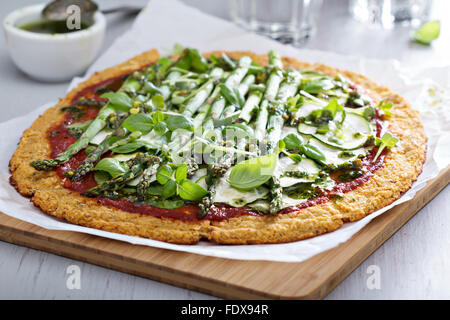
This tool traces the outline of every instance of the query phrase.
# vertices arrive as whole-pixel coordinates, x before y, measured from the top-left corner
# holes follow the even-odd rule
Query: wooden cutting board
[[[373,220],[347,242],[300,263],[231,260],[141,246],[81,233],[47,230],[0,213],[0,239],[9,242],[84,261],[128,273],[225,298],[244,299],[318,299],[324,297],[410,218],[445,187],[450,182],[450,166],[415,195],[414,199],[395,207]]]

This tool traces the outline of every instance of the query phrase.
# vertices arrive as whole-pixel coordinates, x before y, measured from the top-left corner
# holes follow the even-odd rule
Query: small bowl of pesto
[[[3,25],[8,50],[12,59],[18,68],[33,78],[43,81],[53,82],[69,80],[75,76],[82,74],[98,55],[102,47],[106,25],[106,19],[99,10],[94,13],[89,23],[81,21],[75,18],[71,21],[56,21],[43,19],[42,12],[45,5],[41,4],[18,9],[12,12],[4,19]]]

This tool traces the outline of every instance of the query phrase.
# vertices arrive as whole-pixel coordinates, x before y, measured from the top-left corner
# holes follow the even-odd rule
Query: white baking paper
[[[336,231],[310,239],[284,244],[258,245],[218,245],[203,241],[195,245],[177,245],[136,237],[123,235],[74,225],[44,214],[27,199],[19,195],[9,183],[8,162],[16,147],[22,133],[41,113],[56,102],[49,103],[37,109],[32,113],[0,124],[0,135],[9,139],[0,139],[0,211],[11,216],[34,224],[47,229],[77,231],[128,242],[135,244],[225,258],[247,260],[265,260],[291,262],[299,262],[334,247],[347,240],[377,216],[396,205],[412,199],[418,190],[450,163],[450,66],[423,70],[403,68],[398,61],[377,61],[313,50],[299,50],[244,31],[229,22],[213,17],[173,0],[153,0],[137,18],[131,30],[119,38],[89,69],[86,76],[94,72],[119,63],[151,48],[156,48],[163,52],[168,52],[176,43],[197,48],[202,51],[219,50],[249,50],[259,53],[265,53],[271,49],[276,49],[283,55],[310,62],[321,62],[367,75],[379,83],[389,87],[409,100],[414,107],[420,111],[429,141],[427,159],[422,173],[409,191],[392,204],[354,223],[347,223]],[[82,79],[77,78],[72,82],[70,89]]]

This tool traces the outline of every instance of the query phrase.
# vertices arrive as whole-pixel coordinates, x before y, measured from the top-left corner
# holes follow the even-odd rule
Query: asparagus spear
[[[107,138],[94,149],[86,158],[80,166],[75,169],[75,171],[70,171],[65,174],[70,178],[71,181],[78,181],[90,171],[94,166],[103,154],[110,150],[112,145],[110,137],[125,137],[128,132],[125,128],[119,127],[111,136]]]
[[[281,85],[277,95],[277,99],[279,103],[277,108],[275,108],[272,114],[269,118],[267,140],[269,144],[269,148],[268,149],[269,153],[274,152],[280,138],[282,129],[284,124],[284,120],[283,116],[284,112],[284,104],[289,96],[294,96],[298,89],[302,75],[297,70],[291,70],[288,74],[287,80]],[[271,189],[270,187],[271,201],[269,207],[269,213],[275,213],[279,211],[281,206],[282,188],[280,185],[280,178],[278,175],[274,174],[272,178]]]
[[[255,124],[256,122],[255,133],[255,139],[258,141],[263,141],[265,137],[266,133],[266,128],[268,117],[268,107],[269,103],[268,100],[264,99],[261,104],[259,110],[257,118]]]
[[[147,168],[143,173],[143,175],[142,179],[138,184],[136,187],[136,190],[138,197],[139,200],[144,200],[146,191],[150,185],[154,180],[153,176],[154,177],[156,173],[159,166],[159,165],[160,164],[156,163]]]
[[[182,114],[191,118],[194,114],[206,100],[210,95],[214,87],[214,81],[220,78],[224,71],[220,68],[214,68],[211,73],[211,77],[206,83],[202,85],[194,96],[190,99],[186,105]]]
[[[225,82],[226,85],[232,87],[238,87],[238,86],[247,73],[252,61],[248,56],[245,56],[240,58],[238,65],[240,66],[233,71]]]
[[[238,89],[239,93],[243,96],[245,96],[249,90],[250,86],[253,84],[254,84],[256,77],[252,74],[250,74],[245,77],[242,82],[238,87]]]
[[[214,197],[216,192],[216,188],[215,186],[217,181],[216,177],[210,175],[208,178],[209,183],[208,184],[208,194],[204,197],[202,199],[199,204],[200,210],[200,215],[199,213],[200,218],[202,218],[206,216],[210,210],[213,204],[212,198],[213,199]]]
[[[70,160],[73,156],[86,147],[89,143],[96,135],[99,132],[106,126],[108,117],[116,111],[111,104],[107,102],[100,110],[97,116],[90,124],[86,130],[75,143],[70,146],[65,151],[61,153],[54,159],[45,159],[33,161],[29,164],[35,168],[35,169],[40,170],[48,171]],[[133,76],[129,76],[122,85],[119,91],[137,91],[142,85]]]
[[[54,159],[49,159],[37,160],[30,163],[35,169],[48,171],[70,160],[73,156],[86,147],[92,138],[100,131],[105,127],[107,118],[111,114],[116,111],[108,104],[100,110],[98,115],[92,122],[87,129],[74,144],[73,144],[65,151],[61,153]]]
[[[136,155],[136,157],[126,162],[128,164],[129,170],[122,174],[115,177],[110,180],[106,181],[101,184],[82,193],[83,195],[91,197],[96,197],[104,195],[108,195],[109,192],[113,192],[119,190],[124,187],[127,182],[133,179],[142,173],[144,167],[145,167],[149,164],[157,162],[159,160],[158,157],[146,154],[140,153]]]
[[[283,78],[279,68],[283,67],[280,55],[275,51],[269,51],[269,60],[270,66],[275,68],[271,73],[269,77],[264,95],[264,99],[261,104],[256,122],[255,134],[255,138],[259,141],[263,141],[266,135],[266,129],[268,118],[268,114],[269,102],[273,102],[278,92],[279,86]]]
[[[252,115],[252,114],[257,108],[260,102],[262,96],[261,92],[257,91],[252,91],[254,92],[251,92],[243,107],[239,116],[239,118],[243,120],[244,122],[249,123],[251,119]]]
[[[218,97],[220,97],[220,86],[215,86],[214,90],[210,96],[202,106],[198,112],[197,116],[194,119],[194,127],[197,128],[201,126],[207,117],[208,113],[209,115],[212,109],[212,106]],[[223,76],[227,77],[229,75],[224,72],[223,71],[222,76],[223,78]],[[217,112],[216,108],[213,112]]]

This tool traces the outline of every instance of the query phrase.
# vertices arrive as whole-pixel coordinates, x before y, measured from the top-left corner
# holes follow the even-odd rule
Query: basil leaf
[[[107,98],[109,101],[109,103],[118,109],[126,112],[127,111],[133,106],[133,101],[126,93],[122,92],[107,92],[101,95],[102,98]]]
[[[277,162],[278,157],[278,153],[275,153],[268,155],[250,159],[239,163],[232,168],[230,174],[228,181],[233,187],[244,190],[250,190],[256,188],[260,186],[269,180],[272,176],[275,170]]]
[[[162,121],[164,121],[165,117],[165,116],[161,111],[157,111],[152,114],[153,124],[156,124]]]
[[[198,201],[208,193],[209,192],[196,183],[190,180],[186,179],[180,182],[178,186],[178,193],[181,198],[186,200],[193,201]]]
[[[162,197],[167,199],[175,195],[177,191],[177,183],[173,180],[168,180],[167,183],[164,184],[162,193]]]
[[[100,160],[93,170],[100,171],[104,171],[108,173],[113,177],[115,177],[126,172],[128,169],[125,165],[121,164],[117,159],[113,158],[102,158],[104,159]]]
[[[161,95],[154,95],[152,98],[152,103],[156,108],[160,110],[164,109],[165,105],[163,96]]]
[[[307,144],[303,146],[302,150],[301,150],[304,155],[311,159],[321,161],[325,161],[326,159],[325,155],[316,147],[312,145],[308,144]]]
[[[141,134],[146,134],[152,130],[153,126],[153,121],[151,117],[147,114],[142,113],[139,113],[131,115],[127,118],[126,118],[122,125],[123,127],[127,129],[131,132],[139,131],[143,133]]]
[[[286,135],[284,139],[283,140],[285,144],[286,149],[294,151],[300,151],[302,146],[303,146],[303,141],[302,137],[294,133],[289,133],[291,134]]]
[[[183,206],[184,202],[183,200],[179,199],[175,200],[169,199],[164,199],[160,200],[147,200],[146,203],[154,207],[162,208],[167,209],[175,209],[180,207]]]
[[[181,55],[179,59],[177,61],[175,65],[175,67],[182,69],[189,70],[191,66],[192,62],[192,61],[187,49],[186,49],[179,55]]]
[[[151,195],[158,196],[162,196],[163,189],[163,185],[159,185],[159,184],[157,185],[153,185],[149,186],[146,190],[146,194]]]
[[[159,135],[163,135],[166,131],[167,130],[167,126],[165,122],[158,122],[154,127],[154,131]]]
[[[143,141],[135,141],[127,144],[116,147],[113,150],[112,148],[112,152],[117,153],[129,153],[133,152],[142,147],[148,145]]]
[[[98,185],[99,185],[111,179],[112,178],[110,174],[104,171],[96,171],[94,174],[94,179]]]
[[[431,22],[426,22],[422,27],[415,31],[413,35],[416,42],[426,45],[430,45],[430,43],[434,40],[439,37],[440,33],[440,21],[429,21]]]
[[[208,63],[206,59],[201,55],[197,49],[188,49],[188,54],[191,60],[191,66],[193,70],[197,72],[202,73],[206,72],[208,69]]]
[[[166,165],[163,165],[158,168],[156,176],[157,181],[162,185],[165,185],[168,181],[172,179],[173,170],[170,166]]]
[[[177,168],[177,169],[175,173],[175,178],[178,183],[179,183],[187,178],[187,165],[184,163]]]
[[[162,91],[150,81],[146,81],[144,85],[144,89],[146,93],[153,94],[162,94]]]
[[[187,130],[192,131],[194,130],[194,126],[191,120],[181,115],[171,115],[165,121],[170,131],[173,131],[177,129],[183,129]]]
[[[172,62],[168,57],[163,57],[157,61],[157,64],[152,67],[152,72],[156,74],[153,77],[151,73],[150,72],[148,78],[149,80],[153,80],[153,78],[156,83],[160,83],[162,79],[166,77],[168,69],[171,66]]]
[[[323,78],[319,78],[307,79],[302,81],[302,89],[307,92],[312,94],[316,94],[321,92],[330,90],[334,88],[334,84],[332,80],[328,78],[324,77]]]

